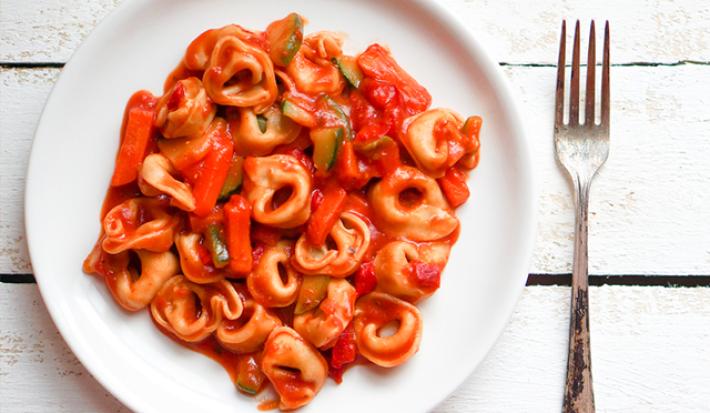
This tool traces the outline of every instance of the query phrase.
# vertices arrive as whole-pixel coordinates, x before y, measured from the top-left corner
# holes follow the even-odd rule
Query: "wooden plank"
[[[598,274],[710,274],[710,246],[707,241],[710,225],[710,197],[706,184],[710,176],[710,141],[707,137],[707,128],[710,121],[710,98],[697,86],[710,81],[710,67],[695,65],[677,67],[615,67],[612,72],[613,85],[612,146],[610,158],[594,182],[590,211],[590,272]],[[504,67],[505,72],[519,93],[519,99],[529,128],[539,186],[537,242],[530,271],[534,273],[565,273],[571,270],[573,231],[573,203],[568,184],[554,159],[551,118],[555,69],[547,67]],[[1,69],[0,77],[3,92],[0,96],[0,147],[0,269],[0,273],[22,273],[31,272],[24,239],[22,220],[22,204],[26,163],[35,126],[43,103],[58,73],[58,69]],[[496,138],[485,135],[483,131],[484,157],[486,140]]]
[[[519,63],[554,63],[561,19],[580,19],[586,23],[590,18],[611,19],[614,37],[613,56],[615,63],[642,62],[673,62],[688,60],[710,61],[710,31],[708,27],[710,11],[705,2],[689,0],[670,2],[643,0],[623,8],[614,0],[554,0],[542,2],[528,2],[472,0],[440,0],[476,31],[482,42],[488,45],[500,61]],[[99,0],[87,2],[82,0],[42,0],[30,2],[23,0],[3,0],[0,16],[0,62],[65,62],[80,43],[97,23],[119,4],[120,0]]]
[[[34,132],[45,101],[53,84],[59,73],[57,69],[29,70],[10,70],[0,69],[0,86],[3,90],[0,94],[0,194],[0,268],[0,273],[31,273],[31,265],[28,254],[24,232],[24,210],[23,205],[25,176]]]
[[[648,411],[677,412],[700,412],[710,406],[710,393],[707,388],[710,372],[710,288],[614,287],[591,287],[590,292],[594,383],[598,410],[608,412]],[[561,405],[566,359],[569,287],[527,287],[510,322],[500,339],[475,374],[459,389],[437,408],[436,412],[541,412],[558,411]],[[45,412],[50,405],[55,412],[129,411],[98,385],[75,358],[56,331],[34,285],[5,285],[0,285],[0,312],[3,316],[0,337],[0,398],[6,411]]]

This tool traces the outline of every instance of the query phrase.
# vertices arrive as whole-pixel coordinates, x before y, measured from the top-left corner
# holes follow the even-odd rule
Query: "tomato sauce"
[[[332,96],[324,93],[310,94],[300,91],[283,66],[275,70],[280,92],[275,104],[281,106],[286,99],[308,115],[301,121],[313,121],[290,143],[278,146],[269,154],[285,154],[295,157],[312,175],[311,216],[324,201],[324,194],[329,185],[337,185],[341,193],[337,209],[354,213],[366,223],[370,233],[370,243],[359,268],[348,278],[360,297],[374,290],[377,283],[373,262],[378,251],[394,240],[411,241],[388,234],[378,226],[367,196],[373,185],[401,165],[416,166],[402,142],[408,126],[406,119],[427,109],[432,102],[428,91],[402,69],[383,47],[375,44],[355,58],[363,74],[359,88],[348,87]],[[253,395],[259,393],[267,381],[260,371],[260,354],[236,354],[222,346],[213,334],[198,342],[185,342],[155,322],[163,333],[182,346],[205,355],[223,366],[238,390]],[[439,179],[439,184],[452,207],[460,205],[468,196],[466,185],[467,171],[456,166],[465,152],[470,154],[473,143],[460,139],[455,122],[441,122],[434,127],[434,140],[447,142],[450,160],[446,167],[450,173]],[[211,225],[224,226],[223,197],[216,201],[223,184],[214,184],[215,179],[206,179],[204,192],[215,198],[199,213],[173,210],[183,218],[176,231],[203,233]],[[218,150],[217,138],[210,137],[210,146],[196,138],[183,157],[174,147],[175,159],[182,162],[175,176],[192,186],[193,195],[199,195],[196,182],[207,167],[206,160]],[[291,229],[276,228],[252,221],[247,233],[252,247],[253,268],[257,265],[265,249],[283,239],[294,241],[302,235],[310,222]],[[330,362],[331,376],[339,383],[346,368],[364,360],[358,354],[351,322],[333,350],[319,351]],[[85,263],[85,268],[103,276],[112,289],[116,272],[130,265],[128,254],[110,255],[101,250],[102,232],[94,250]],[[314,160],[314,144],[308,131],[317,128],[342,128],[343,136],[332,151],[333,157],[325,168]],[[181,263],[182,274],[188,271],[210,274],[220,271],[235,285],[243,300],[250,294],[243,280],[237,282],[227,270],[216,270],[208,245],[203,236],[197,246],[199,263]],[[202,33],[188,48],[188,54],[213,48],[220,30],[241,30],[245,42],[269,52],[269,44],[263,32],[249,32],[234,25]],[[165,79],[164,87],[168,109],[178,108],[186,97],[183,86],[173,88],[177,81],[194,76],[201,80],[204,70],[189,70],[184,59]],[[143,196],[137,179],[124,185],[108,187],[101,210],[101,221],[116,206],[130,199]],[[413,262],[407,276],[416,278],[421,286],[433,290],[439,287],[440,275],[444,265]],[[129,111],[134,108],[155,111],[159,98],[146,91],[140,91],[132,95],[125,108],[120,137],[123,142]],[[226,131],[220,130],[223,147],[231,147],[232,141],[229,137],[241,120],[237,108],[218,108],[216,116],[226,118]],[[152,218],[142,209],[136,214],[123,214],[122,223],[130,231]],[[316,76],[326,78],[333,68],[317,66],[297,53],[293,66],[307,66]],[[391,320],[394,307],[385,303],[379,307],[373,306],[368,317],[383,323]],[[298,371],[294,370],[282,392],[296,396],[308,383],[303,382]],[[269,309],[287,326],[293,326],[295,303],[286,307]],[[414,190],[404,190],[399,196],[400,203],[405,209],[421,202],[422,194]],[[158,151],[159,132],[154,128],[142,136],[149,139],[144,156]],[[273,208],[290,200],[291,193],[276,191]],[[437,241],[452,246],[459,237],[459,225],[452,233]],[[258,405],[259,411],[279,408],[279,400],[264,400]],[[205,304],[196,295],[195,310],[197,317]],[[164,155],[169,152],[171,139],[160,142]],[[225,150],[224,164],[232,160],[232,149]],[[227,196],[241,193],[242,189],[228,191]],[[190,156],[199,152],[199,160],[191,161]],[[169,305],[165,301],[155,300],[157,306]],[[206,196],[195,196],[198,203],[203,202]],[[334,225],[330,221],[321,228]]]

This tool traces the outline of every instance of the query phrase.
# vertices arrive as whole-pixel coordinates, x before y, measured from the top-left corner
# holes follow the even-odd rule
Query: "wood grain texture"
[[[641,62],[675,62],[683,60],[710,61],[710,33],[707,22],[710,18],[710,9],[706,2],[690,0],[677,1],[647,0],[620,3],[615,0],[553,0],[542,2],[478,0],[440,0],[475,30],[481,40],[487,44],[500,61],[518,63],[555,63],[558,30],[562,19],[611,19],[614,38],[613,56],[616,63]],[[120,0],[41,0],[37,1],[15,0],[3,0],[0,16],[0,62],[65,62],[98,21],[118,5]]]
[[[710,122],[710,96],[697,86],[710,82],[710,66],[686,65],[677,67],[612,67],[612,144],[610,157],[592,186],[590,210],[590,274],[710,274],[710,207],[710,192],[706,189],[710,174],[710,138],[706,135]],[[552,122],[555,69],[550,67],[505,67],[504,71],[518,92],[528,128],[539,185],[537,241],[530,271],[534,273],[554,273],[569,272],[571,268],[574,220],[573,201],[569,185],[555,160],[552,141]],[[24,273],[32,272],[24,238],[23,217],[24,178],[33,134],[43,104],[60,69],[0,69],[0,84],[4,90],[0,97],[0,193],[0,273]],[[496,138],[486,135],[484,126],[482,140],[484,157],[486,140]],[[96,137],[109,140],[116,136]]]
[[[705,411],[710,404],[710,394],[707,390],[710,372],[710,289],[673,289],[658,287],[590,287],[594,377],[597,408],[601,412],[652,412],[685,413]],[[565,359],[568,329],[569,287],[527,287],[507,328],[478,370],[451,396],[437,408],[435,412],[559,412],[562,401],[566,363]],[[105,392],[74,357],[56,331],[34,285],[5,285],[0,285],[0,331],[0,397],[4,412],[45,412],[51,405],[54,412],[128,412],[126,408]]]

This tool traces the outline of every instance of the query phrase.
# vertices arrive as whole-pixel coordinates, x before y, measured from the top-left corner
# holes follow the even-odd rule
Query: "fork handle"
[[[563,409],[563,413],[591,413],[595,412],[592,384],[590,345],[588,294],[588,205],[591,179],[584,179],[577,176],[573,178],[576,201],[576,211],[575,242],[572,281],[571,311],[569,341],[568,364]]]

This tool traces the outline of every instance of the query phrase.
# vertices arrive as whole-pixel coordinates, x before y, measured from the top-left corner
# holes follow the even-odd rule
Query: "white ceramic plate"
[[[443,277],[441,290],[421,306],[425,326],[420,351],[408,363],[392,370],[358,367],[348,371],[340,387],[330,381],[305,411],[371,412],[380,411],[424,411],[432,408],[450,394],[474,369],[494,343],[509,318],[526,279],[533,232],[533,187],[531,165],[521,122],[500,70],[461,22],[433,2],[364,0],[252,1],[217,0],[205,1],[126,1],[92,33],[67,64],[48,101],[37,130],[31,156],[26,189],[26,227],[34,271],[49,312],[70,347],[95,378],[130,408],[143,412],[218,412],[255,411],[256,401],[237,393],[222,367],[204,356],[184,349],[159,333],[151,322],[147,311],[128,315],[117,306],[101,281],[82,273],[81,264],[99,233],[98,213],[112,172],[124,104],[134,91],[144,88],[160,94],[164,78],[176,65],[189,42],[204,30],[235,22],[250,28],[264,28],[269,22],[295,10],[308,18],[307,32],[328,29],[349,33],[347,50],[362,50],[373,41],[388,45],[401,65],[431,92],[435,106],[450,107],[464,114],[480,114],[483,118],[481,164],[471,177],[472,198],[459,212],[463,230]]]

